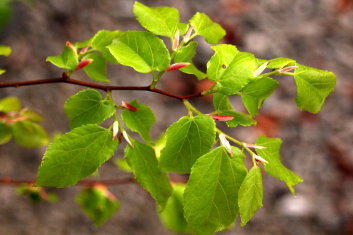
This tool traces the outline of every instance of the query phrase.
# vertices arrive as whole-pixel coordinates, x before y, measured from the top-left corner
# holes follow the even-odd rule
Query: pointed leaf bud
[[[263,163],[267,163],[269,162],[258,155],[254,154],[251,156],[256,159],[255,160]]]
[[[266,68],[269,63],[270,62],[266,62],[264,63],[260,66],[258,68],[254,73],[253,76],[256,77],[260,75]]]
[[[174,37],[172,46],[172,50],[175,51],[178,49],[179,45],[179,41],[180,33],[179,29],[177,29]]]
[[[126,131],[123,131],[122,133],[124,138],[131,147],[133,147],[133,144],[132,144]]]
[[[75,71],[79,70],[85,67],[90,64],[95,60],[92,59],[85,59],[81,61],[80,61],[76,68],[75,67]]]
[[[184,67],[186,67],[190,65],[190,63],[186,62],[182,62],[180,63],[176,63],[169,66],[166,70],[167,71],[171,71],[178,70]]]
[[[244,146],[249,148],[260,149],[264,149],[267,147],[255,145],[246,143],[243,143]]]
[[[192,31],[193,31],[193,27],[191,25],[188,29],[187,33],[184,35],[183,40],[184,42],[188,42],[190,38]]]
[[[70,48],[74,51],[76,52],[76,48],[71,42],[67,41],[66,44],[66,46]]]
[[[230,116],[225,116],[213,114],[207,114],[205,115],[209,116],[215,120],[222,121],[227,121],[232,120],[235,118]]]
[[[112,138],[113,140],[116,139],[119,132],[119,122],[118,121],[114,121],[113,126],[113,137]]]
[[[84,54],[88,51],[89,47],[89,46],[82,48],[79,53],[80,54]]]
[[[130,104],[126,102],[122,101],[122,107],[123,107],[129,110],[134,112],[138,111],[138,109]]]
[[[294,70],[298,68],[298,66],[287,66],[289,67],[285,67],[281,69],[279,69],[279,72],[282,73],[288,72],[292,70]]]
[[[233,156],[233,154],[230,143],[229,142],[226,138],[224,134],[222,132],[221,134],[220,132],[219,137],[221,144],[226,150],[231,157]]]

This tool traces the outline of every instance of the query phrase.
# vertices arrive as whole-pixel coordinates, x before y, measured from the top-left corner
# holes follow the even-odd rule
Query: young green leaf
[[[231,104],[228,96],[221,93],[214,93],[213,96],[213,105],[215,110],[218,111],[229,111],[234,110]]]
[[[155,121],[155,116],[152,110],[146,105],[139,103],[135,100],[134,100],[129,103],[138,110],[136,112],[126,109],[122,112],[122,118],[125,125],[131,130],[140,134],[140,135],[145,141],[149,141],[151,140],[150,133],[149,133],[151,128]]]
[[[184,68],[183,68],[179,70],[185,73],[194,75],[199,79],[204,79],[207,75],[195,67],[195,66],[192,62],[192,58],[195,56],[197,44],[199,44],[195,41],[193,41],[186,45],[187,46],[181,48],[177,53],[174,59],[174,60],[176,63],[181,62],[189,62],[192,64]]]
[[[184,207],[186,219],[190,226],[201,234],[212,234],[217,231],[222,230],[233,223],[238,213],[238,191],[247,171],[244,162],[244,155],[238,148],[232,147],[233,157],[230,157],[225,148],[221,146],[204,155],[198,159],[192,168],[191,174],[184,195]]]
[[[203,13],[197,12],[190,20],[190,25],[193,26],[196,35],[199,35],[203,37],[206,41],[207,42],[211,44],[216,44],[226,35],[226,31],[218,24],[212,21],[207,15]]]
[[[122,32],[117,30],[113,31],[103,30],[99,30],[91,39],[90,44],[93,49],[99,51],[106,60],[112,63],[118,63],[117,61],[112,55],[107,47],[109,45],[114,41],[112,40],[118,39],[122,34]]]
[[[0,145],[4,144],[11,140],[12,134],[11,128],[7,125],[1,122],[0,123]]]
[[[168,172],[189,173],[194,162],[200,157],[209,151],[214,144],[215,140],[215,123],[212,118],[205,115],[201,115],[194,117],[182,117],[180,120],[173,124],[167,129],[166,134],[167,142],[161,153],[160,162],[162,168]]]
[[[0,99],[0,112],[5,112],[5,113],[13,111],[19,111],[21,108],[21,104],[18,98],[10,96],[2,99]]]
[[[122,36],[108,47],[111,53],[116,59],[120,64],[132,67],[138,72],[145,73],[149,73],[156,70],[161,71],[165,70],[169,66],[170,60],[170,56],[168,51],[163,41],[151,33],[142,31],[129,31],[122,34]]]
[[[91,89],[86,89],[79,92],[67,100],[64,105],[64,110],[70,121],[70,126],[72,129],[79,126],[87,124],[99,124],[111,116],[115,111],[114,105],[111,101],[102,99],[101,95],[98,91]]]
[[[285,182],[290,190],[294,195],[295,191],[293,186],[303,181],[303,179],[298,176],[287,168],[281,163],[280,156],[280,149],[282,142],[279,138],[269,138],[262,136],[257,139],[255,145],[266,147],[263,149],[256,149],[257,153],[269,163],[264,164],[265,171],[272,176],[280,180]]]
[[[169,198],[172,193],[172,188],[170,184],[169,180],[166,174],[162,172],[159,167],[157,159],[153,148],[147,145],[137,141],[133,139],[132,143],[133,147],[128,145],[125,149],[125,157],[133,172],[136,179],[141,185],[145,189],[146,189],[157,202],[159,206],[160,210],[163,210]]]
[[[1,69],[0,70],[0,75],[4,74],[6,71],[7,70]]]
[[[102,224],[114,214],[120,207],[120,203],[105,187],[101,186],[96,186],[94,187],[86,188],[81,191],[76,197],[76,201],[81,207],[84,213],[98,226]]]
[[[225,44],[221,44],[219,45],[214,46],[210,47],[216,52],[214,54],[208,62],[207,65],[207,73],[208,79],[212,80],[213,81],[219,81],[223,74],[239,51],[237,49],[234,45]]]
[[[144,28],[157,35],[168,36],[166,37],[173,38],[176,31],[179,25],[179,12],[176,8],[168,7],[158,7],[152,8],[145,5],[141,3],[136,1],[133,7],[133,12],[135,16],[138,21]]]
[[[71,46],[66,45],[63,51],[60,55],[55,56],[51,56],[47,57],[46,61],[51,63],[56,66],[63,69],[72,71],[77,67],[78,63],[78,55],[76,50]]]
[[[280,58],[274,58],[276,59],[269,60],[269,65],[268,63],[267,68],[272,69],[280,69],[284,67],[295,65],[296,61],[292,59],[279,57]]]
[[[254,120],[248,115],[240,112],[230,110],[228,111],[219,111],[215,113],[222,116],[228,116],[233,117],[233,119],[226,122],[227,126],[231,127],[235,127],[239,125],[246,126],[256,125],[256,121]]]
[[[307,111],[313,113],[318,113],[321,109],[326,98],[334,89],[336,82],[336,77],[334,73],[305,66],[297,64],[300,68],[296,69],[294,77],[297,89],[296,103],[299,109]]]
[[[8,46],[0,45],[0,55],[3,56],[8,56],[10,55],[12,51],[11,47]]]
[[[111,81],[107,78],[106,71],[106,64],[105,60],[101,55],[93,53],[90,53],[86,55],[81,59],[93,59],[93,62],[83,68],[88,77],[92,79],[93,80],[103,82],[107,82]]]
[[[185,219],[184,215],[183,200],[183,196],[185,188],[185,185],[181,184],[175,184],[177,185],[173,185],[173,192],[168,201],[165,208],[162,212],[159,213],[160,218],[164,225],[169,229],[178,233],[191,233],[192,231],[190,227],[188,225]]]
[[[253,117],[257,115],[259,109],[266,98],[268,98],[277,87],[279,83],[275,80],[268,77],[262,77],[257,79],[253,80],[244,87],[242,91],[241,96],[243,103],[246,108],[251,116]]]
[[[263,190],[261,170],[258,166],[253,166],[246,176],[240,187],[239,192],[238,204],[239,206],[239,211],[242,223],[240,225],[245,226],[247,222],[251,219],[255,212],[263,206],[262,202],[263,200]]]
[[[74,185],[80,180],[90,175],[96,171],[98,167],[112,157],[118,145],[118,140],[112,140],[112,132],[97,125],[90,124],[82,126],[76,128],[57,139],[48,146],[38,171],[36,185],[41,186],[64,187]]]
[[[11,125],[12,133],[14,139],[17,144],[20,145],[24,147],[32,148],[39,147],[48,143],[49,139],[48,135],[44,129],[39,125],[30,121],[26,120],[25,121],[17,122]]]

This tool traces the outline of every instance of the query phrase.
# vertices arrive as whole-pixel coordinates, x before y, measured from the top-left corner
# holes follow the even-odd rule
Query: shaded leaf
[[[104,58],[100,55],[94,53],[90,53],[83,57],[83,59],[93,59],[93,62],[83,68],[88,77],[96,81],[107,82],[111,81],[107,78],[106,71],[106,63]]]
[[[21,104],[18,98],[12,96],[8,96],[10,97],[7,97],[0,99],[0,111],[5,113],[13,111],[19,111],[21,108]]]
[[[12,133],[14,139],[17,144],[22,146],[25,147],[32,148],[39,147],[48,143],[49,139],[48,135],[44,129],[39,125],[30,121],[25,120],[27,121],[15,122],[15,123],[11,125]]]

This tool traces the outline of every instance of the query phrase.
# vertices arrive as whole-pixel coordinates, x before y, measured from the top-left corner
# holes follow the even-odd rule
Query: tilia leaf
[[[312,113],[318,113],[321,109],[326,98],[334,89],[336,82],[336,78],[334,73],[305,66],[297,64],[300,68],[296,69],[294,77],[297,88],[296,102],[299,109],[308,111]]]
[[[232,147],[233,157],[230,157],[224,147],[219,147],[199,158],[194,165],[184,194],[184,207],[186,219],[190,226],[201,234],[212,234],[217,231],[222,230],[233,223],[238,213],[238,191],[247,171],[244,164],[244,154],[238,148]]]
[[[90,124],[82,126],[76,128],[57,139],[48,146],[38,171],[36,185],[41,186],[64,187],[74,185],[80,180],[90,175],[96,171],[98,167],[112,157],[118,145],[118,140],[112,140],[112,132],[97,125]]]
[[[264,165],[265,171],[272,176],[280,180],[285,182],[292,193],[295,193],[293,186],[303,181],[301,178],[287,168],[281,163],[280,156],[280,149],[282,142],[279,138],[269,138],[262,136],[256,140],[256,145],[266,147],[263,149],[256,149],[256,151],[260,157],[264,158],[268,163]]]
[[[133,172],[136,179],[141,185],[145,189],[146,189],[157,202],[161,211],[164,208],[168,199],[172,193],[172,188],[170,184],[169,180],[166,174],[162,172],[158,165],[158,162],[153,148],[147,145],[134,140],[132,141],[133,147],[128,145],[125,149],[125,157]]]
[[[160,162],[162,168],[169,172],[190,173],[191,167],[197,159],[210,150],[214,143],[215,139],[215,124],[211,117],[204,115],[200,115],[195,117],[183,117],[177,122],[171,125],[166,132],[167,142],[161,153]]]
[[[263,188],[261,170],[258,166],[254,166],[249,172],[246,176],[240,187],[239,192],[239,198],[238,200],[240,216],[242,221],[241,226],[245,226],[247,222],[251,219],[255,212],[263,206],[262,202],[263,200]]]
[[[73,128],[83,125],[88,124],[99,124],[111,116],[115,111],[114,105],[111,101],[102,99],[101,95],[98,91],[91,89],[86,89],[79,92],[67,100],[64,105],[64,110],[70,121],[70,127]]]

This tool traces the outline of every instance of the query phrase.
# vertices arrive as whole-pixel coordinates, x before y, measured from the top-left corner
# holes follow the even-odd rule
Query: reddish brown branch
[[[76,185],[83,186],[90,186],[99,184],[104,185],[119,185],[131,183],[135,183],[136,182],[134,178],[132,177],[129,177],[125,178],[114,179],[102,180],[83,180],[79,181]],[[0,185],[16,186],[23,185],[31,185],[35,184],[35,180],[16,180],[9,177],[5,177],[1,179],[0,180]]]
[[[177,95],[160,89],[152,88],[149,86],[112,86],[96,84],[69,78],[54,78],[35,80],[15,82],[10,82],[0,83],[0,88],[11,87],[16,87],[16,88],[24,86],[28,86],[44,84],[61,83],[65,83],[70,84],[87,87],[101,90],[105,91],[120,90],[139,90],[151,92],[156,93],[173,98],[181,100],[203,96],[199,93],[188,95]]]

